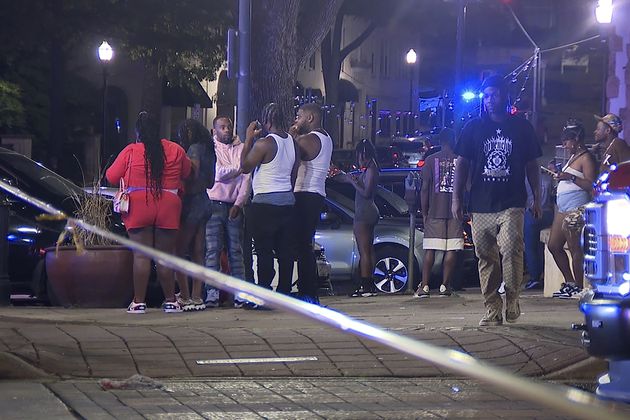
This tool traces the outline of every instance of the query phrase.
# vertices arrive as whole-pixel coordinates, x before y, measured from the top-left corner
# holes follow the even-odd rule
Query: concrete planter
[[[84,253],[78,253],[75,247],[60,247],[57,254],[54,247],[46,248],[46,266],[48,294],[51,304],[60,306],[97,307],[106,308],[127,306],[133,297],[133,252],[126,247],[113,245],[113,246],[87,247]]]

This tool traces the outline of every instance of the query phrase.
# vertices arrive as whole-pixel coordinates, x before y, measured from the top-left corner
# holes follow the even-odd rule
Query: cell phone
[[[542,170],[552,176],[556,176],[557,174],[557,173],[543,166],[540,166],[541,170]]]
[[[262,128],[262,124],[257,120],[255,121],[256,125],[256,129],[261,130]]]

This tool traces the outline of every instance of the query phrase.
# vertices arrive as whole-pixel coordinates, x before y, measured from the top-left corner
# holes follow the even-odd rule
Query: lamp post
[[[409,111],[413,114],[413,85],[414,65],[417,60],[417,54],[413,48],[407,52],[406,57],[406,61],[410,66],[410,73],[409,71],[410,76],[409,81],[410,81],[409,100]]]
[[[613,8],[612,0],[599,0],[595,11],[596,19],[599,24],[600,30],[600,35],[602,51],[603,70],[602,83],[602,93],[601,114],[603,115],[607,113],[607,84],[609,61],[609,35],[611,27]]]
[[[102,64],[103,82],[103,98],[102,96],[103,104],[102,138],[100,143],[99,168],[104,162],[104,157],[106,149],[107,114],[107,68],[109,63],[113,57],[113,48],[104,40],[98,49],[98,55]]]

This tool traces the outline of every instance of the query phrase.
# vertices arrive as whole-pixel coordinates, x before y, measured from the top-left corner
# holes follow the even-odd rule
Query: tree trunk
[[[270,102],[278,103],[283,109],[287,124],[291,124],[294,113],[293,106],[293,89],[298,69],[296,43],[297,22],[300,0],[268,0],[252,2],[253,9],[251,14],[254,18],[252,24],[251,79],[251,91],[250,114],[253,119],[259,119],[263,106]]]
[[[162,97],[162,79],[159,74],[158,65],[150,59],[146,59],[144,65],[144,73],[142,89],[141,104],[141,111],[147,111],[155,117],[158,123],[161,123]],[[135,120],[130,122],[130,124],[135,124]]]
[[[287,123],[291,123],[295,114],[293,92],[299,66],[317,48],[328,31],[341,5],[342,0],[315,1],[311,0],[257,0],[252,2],[252,12],[251,91],[250,114],[253,118],[259,118],[261,109],[267,102],[275,102],[281,105],[285,112]]]

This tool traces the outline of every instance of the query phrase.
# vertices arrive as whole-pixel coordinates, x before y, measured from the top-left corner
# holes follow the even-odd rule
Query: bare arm
[[[532,209],[535,218],[540,218],[542,215],[540,187],[541,186],[540,177],[540,168],[537,159],[534,159],[527,162],[526,167],[527,179],[533,195],[534,199]]]
[[[262,141],[254,142],[255,139],[261,134],[262,130],[257,128],[257,123],[254,121],[247,127],[246,138],[241,156],[241,172],[247,174],[251,172],[255,168],[262,163],[267,151],[266,143]]]
[[[590,193],[592,191],[594,182],[597,177],[597,165],[593,156],[587,153],[582,161],[580,168],[581,172],[584,174],[584,178],[577,178],[577,176],[574,180],[572,175],[565,172],[560,172],[556,178],[558,180],[570,180],[576,185],[586,191]]]
[[[455,174],[454,191],[452,201],[452,209],[453,217],[458,220],[463,220],[463,198],[465,189],[465,185],[469,175],[470,165],[470,161],[462,156],[459,156],[456,161]]]
[[[297,177],[298,167],[299,169],[300,162],[302,155],[302,151],[298,143],[294,139],[293,143],[295,151],[295,158],[291,173],[291,180],[292,190],[293,188],[294,190]]]
[[[375,166],[369,166],[367,170],[367,175],[365,178],[365,184],[353,177],[349,178],[353,186],[358,193],[362,196],[366,198],[370,198],[373,196],[374,190],[376,186],[376,182],[378,174],[378,171]]]
[[[429,211],[429,197],[430,185],[434,184],[430,178],[429,171],[425,171],[423,167],[423,172],[421,192],[421,207],[422,215],[426,221]]]

